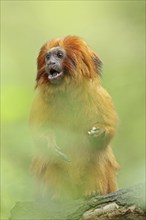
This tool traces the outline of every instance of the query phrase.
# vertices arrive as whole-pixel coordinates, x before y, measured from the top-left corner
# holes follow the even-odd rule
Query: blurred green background
[[[2,127],[1,132],[1,176],[2,214],[1,219],[7,219],[10,214],[10,210],[14,205],[16,201],[27,201],[32,200],[34,192],[34,184],[29,171],[32,153],[32,142],[29,131],[28,122],[29,114],[34,93],[34,86],[36,71],[36,60],[40,47],[47,41],[53,38],[69,35],[78,35],[84,38],[88,45],[95,50],[104,63],[102,83],[112,96],[119,116],[119,128],[116,136],[113,142],[113,149],[121,166],[120,172],[118,176],[119,188],[126,187],[144,181],[144,138],[145,134],[144,129],[144,87],[145,53],[144,48],[145,32],[144,28],[145,6],[145,1],[58,1],[10,1],[1,1],[1,123]]]

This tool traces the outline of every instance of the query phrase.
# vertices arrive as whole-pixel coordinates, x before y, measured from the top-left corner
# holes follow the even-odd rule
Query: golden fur
[[[117,115],[113,106],[111,97],[101,85],[100,80],[100,75],[101,61],[97,56],[87,45],[81,38],[74,36],[68,36],[64,38],[53,40],[47,43],[42,47],[38,57],[38,69],[36,81],[37,94],[33,103],[30,119],[30,123],[35,143],[37,149],[32,162],[32,172],[44,185],[44,189],[51,189],[53,196],[60,195],[73,196],[89,195],[96,192],[101,194],[105,194],[117,190],[116,175],[118,165],[110,147],[110,143],[115,133],[117,124]],[[59,85],[55,86],[50,83],[45,72],[45,55],[48,50],[57,46],[62,47],[66,52],[66,57],[63,64],[66,72],[63,82]],[[61,151],[66,155],[69,161],[53,156],[49,156],[49,149],[58,145]],[[93,127],[99,128],[103,133],[97,137],[89,137],[88,132]]]

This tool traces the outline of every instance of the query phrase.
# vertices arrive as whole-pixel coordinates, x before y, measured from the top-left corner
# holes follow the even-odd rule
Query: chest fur
[[[83,131],[83,132],[91,127],[93,123],[95,123],[98,119],[98,111],[96,103],[96,100],[89,96],[85,97],[84,97],[80,95],[72,96],[69,94],[64,93],[66,94],[58,94],[52,98],[48,100],[47,105],[49,105],[49,115],[48,119],[51,123],[52,125],[63,128],[67,130],[74,130],[72,131],[78,130]]]

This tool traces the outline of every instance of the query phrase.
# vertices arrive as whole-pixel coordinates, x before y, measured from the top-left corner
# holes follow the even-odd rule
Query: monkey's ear
[[[102,62],[97,56],[95,53],[93,53],[92,58],[93,61],[96,69],[97,70],[97,74],[99,74],[99,76],[102,76],[102,67],[103,63]]]

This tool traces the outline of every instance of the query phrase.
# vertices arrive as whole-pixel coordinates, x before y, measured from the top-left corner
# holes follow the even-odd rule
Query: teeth
[[[57,78],[61,73],[57,72],[52,72],[54,73],[50,73],[48,76],[49,79]]]

